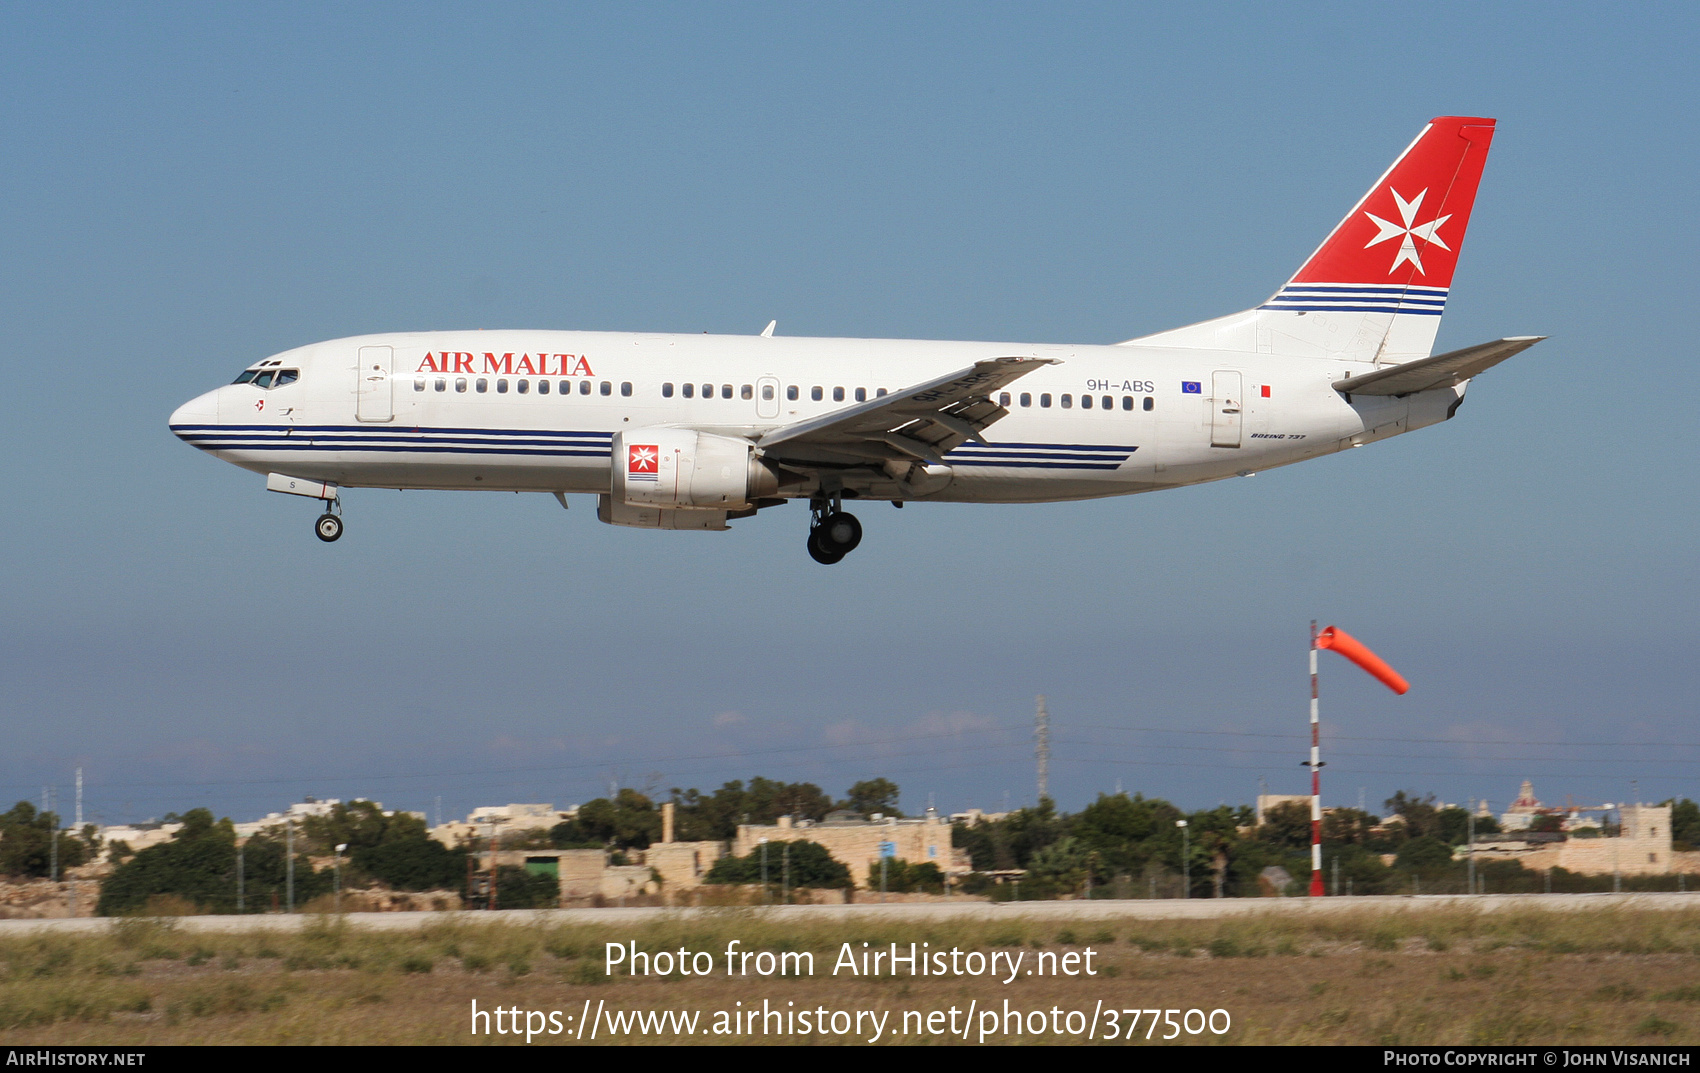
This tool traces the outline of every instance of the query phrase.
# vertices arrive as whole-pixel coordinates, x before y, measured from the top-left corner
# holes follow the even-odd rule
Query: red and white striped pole
[[[1317,898],[1325,894],[1322,872],[1321,847],[1320,771],[1321,763],[1319,753],[1319,707],[1317,625],[1313,619],[1310,626],[1309,666],[1310,678],[1310,716],[1311,744],[1309,766],[1312,774],[1311,815],[1311,853],[1312,873],[1309,895]]]

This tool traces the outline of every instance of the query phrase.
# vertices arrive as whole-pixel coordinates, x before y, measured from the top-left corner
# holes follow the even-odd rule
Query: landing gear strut
[[[807,543],[809,554],[815,561],[827,565],[835,564],[858,546],[862,538],[862,526],[855,516],[842,510],[842,500],[835,497],[832,501],[820,499],[811,502],[811,523]]]
[[[320,540],[328,543],[338,540],[342,534],[344,526],[339,514],[333,513],[333,509],[339,506],[339,500],[329,500],[326,506],[326,512],[317,518],[315,525],[315,533]]]

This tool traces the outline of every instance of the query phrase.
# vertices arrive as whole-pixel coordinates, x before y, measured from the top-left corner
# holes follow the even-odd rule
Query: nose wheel
[[[339,516],[328,511],[317,519],[315,525],[315,533],[320,540],[328,543],[338,540],[343,532],[343,522]]]
[[[835,502],[830,505],[823,500],[813,505],[813,516],[807,542],[808,552],[815,561],[824,565],[836,564],[860,544],[862,537],[862,526],[855,516],[841,509],[841,503]]]

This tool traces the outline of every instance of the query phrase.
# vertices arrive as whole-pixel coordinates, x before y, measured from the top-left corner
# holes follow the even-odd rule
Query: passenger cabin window
[[[1134,407],[1134,401],[1132,396],[1124,396],[1122,399],[1122,409],[1125,411],[1131,411]]]
[[[1067,393],[1061,395],[1060,401],[1061,407],[1067,409],[1072,407],[1072,395]]]
[[[788,401],[797,401],[799,397],[799,388],[795,385],[787,385],[786,396]]]
[[[712,399],[714,396],[714,385],[705,383],[701,387],[701,398],[706,399]]]
[[[1154,399],[1151,397],[1145,397],[1143,401],[1143,411],[1152,411],[1154,407]]]
[[[416,377],[413,384],[415,392],[422,392],[426,390],[426,378],[422,377]]]
[[[685,399],[693,398],[695,394],[695,385],[691,383],[686,383],[682,385],[682,394]]]
[[[550,394],[550,383],[546,380],[538,380],[538,390],[539,394]]]
[[[1083,395],[1081,398],[1081,404],[1083,409],[1091,409],[1093,406],[1093,397],[1089,395]]]
[[[600,383],[600,394],[606,397],[612,395],[613,384],[609,381],[604,381]]]
[[[579,382],[579,394],[587,396],[592,393],[592,386],[590,380],[585,380]]]
[[[721,399],[730,400],[733,396],[733,385],[729,384],[724,384],[721,388]]]
[[[529,392],[529,379],[519,379],[517,382],[517,389],[519,394],[525,394]]]
[[[855,388],[855,400],[858,402],[862,402],[866,401],[867,397],[866,389],[862,387]]]
[[[1002,392],[999,397],[999,405],[1006,408],[1011,404],[1011,394],[1008,392]]]
[[[434,383],[434,390],[439,393],[447,391],[447,382],[445,378],[437,378]]]
[[[845,397],[845,389],[840,386],[833,389],[833,401],[838,402],[844,401]]]
[[[475,391],[478,393],[486,393],[488,389],[488,379],[481,377],[476,379],[475,384]]]
[[[1019,405],[1022,407],[1030,407],[1032,403],[1032,397],[1030,393],[1024,393],[1019,394]]]
[[[740,389],[740,398],[747,401],[753,399],[753,386],[749,384],[743,384]]]
[[[455,382],[455,389],[457,393],[464,393],[467,389],[468,382],[466,378],[457,378]]]
[[[1049,408],[1052,404],[1052,396],[1048,393],[1041,393],[1039,397],[1041,408]]]
[[[620,390],[621,397],[630,397],[633,393],[633,386],[631,382],[622,382]]]
[[[765,401],[773,401],[775,398],[775,391],[773,385],[765,383],[762,387],[762,399]]]
[[[876,397],[883,397],[888,394],[887,389],[879,388],[876,393]]]
[[[811,388],[811,400],[818,402],[823,400],[823,388],[817,385]]]
[[[663,398],[672,398],[674,393],[674,386],[671,382],[667,382],[662,385],[662,389],[661,393]]]
[[[496,382],[496,389],[497,393],[507,393],[509,387],[508,382],[505,378],[498,378]]]
[[[1113,397],[1106,395],[1101,398],[1101,407],[1106,410],[1110,410],[1113,409]]]
[[[572,390],[572,385],[570,381],[562,380],[557,383],[557,389],[559,394],[564,395],[569,395]]]

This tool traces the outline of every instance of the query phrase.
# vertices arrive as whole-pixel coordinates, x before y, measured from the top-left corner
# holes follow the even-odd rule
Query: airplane
[[[795,499],[809,503],[808,553],[821,564],[838,563],[862,541],[862,526],[845,501],[1039,503],[1127,495],[1241,476],[1353,448],[1451,419],[1472,378],[1545,337],[1508,337],[1436,356],[1431,353],[1493,134],[1495,119],[1449,116],[1433,118],[1287,282],[1266,301],[1242,312],[1110,345],[1091,345],[783,337],[772,322],[757,336],[545,331],[404,332],[346,338],[295,348],[251,364],[234,381],[186,402],[169,417],[171,431],[200,450],[265,477],[268,490],[323,501],[314,531],[326,543],[341,537],[344,488],[502,490],[597,496],[597,518],[618,527],[712,531]]]

